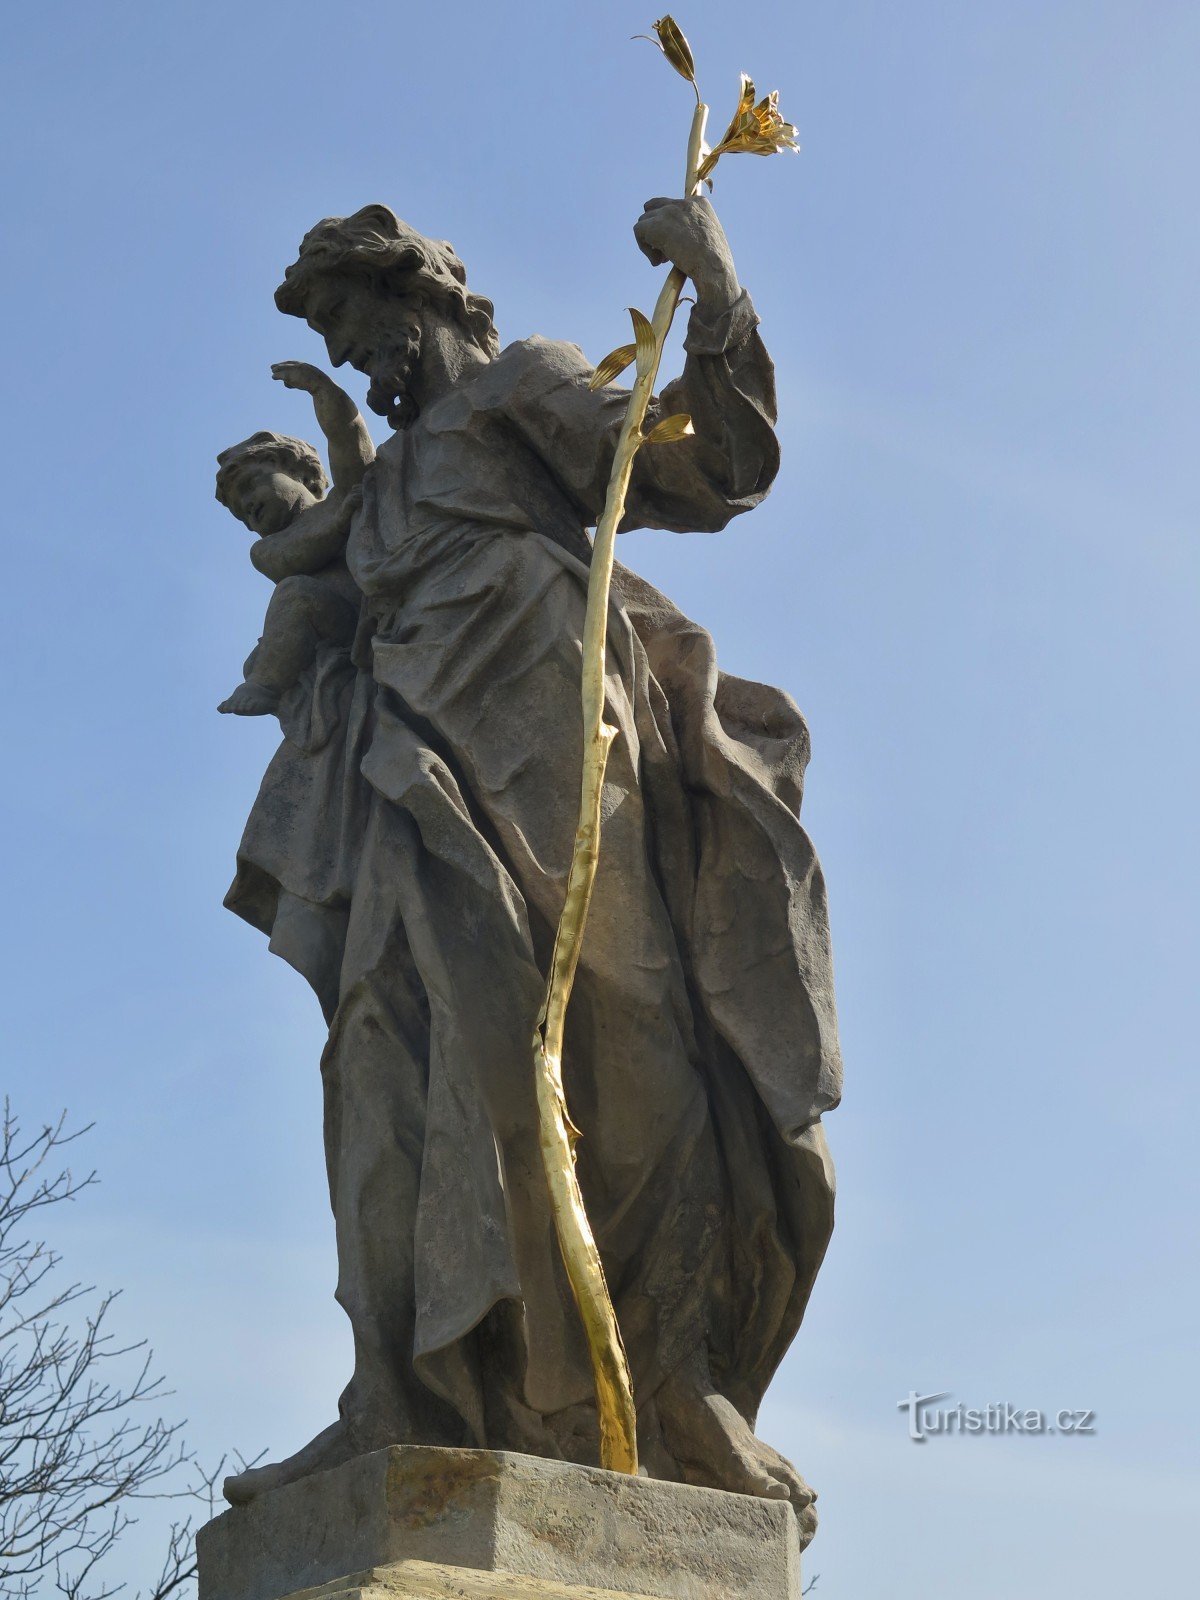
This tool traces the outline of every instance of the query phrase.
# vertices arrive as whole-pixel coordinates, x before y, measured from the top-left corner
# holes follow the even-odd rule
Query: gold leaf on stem
[[[654,361],[656,354],[656,343],[652,326],[650,322],[638,308],[629,308],[635,336],[636,359],[639,373],[649,366]]]
[[[592,391],[597,390],[612,382],[635,361],[637,350],[636,344],[626,344],[613,350],[597,365],[588,386]]]
[[[675,442],[694,435],[695,432],[690,414],[679,413],[670,416],[662,420],[643,437],[643,443],[654,444]]]

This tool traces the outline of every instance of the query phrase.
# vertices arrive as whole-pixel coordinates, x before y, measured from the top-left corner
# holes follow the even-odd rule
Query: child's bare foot
[[[246,680],[231,695],[218,706],[218,712],[249,716],[274,714],[277,710],[280,698],[279,693],[254,682]]]

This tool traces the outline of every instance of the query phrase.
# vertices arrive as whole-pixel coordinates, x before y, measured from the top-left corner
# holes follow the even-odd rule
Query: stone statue
[[[222,498],[261,536],[253,559],[279,586],[304,584],[277,630],[273,615],[234,710],[277,709],[284,732],[243,836],[228,906],[261,930],[317,991],[330,1031],[322,1062],[327,1160],[339,1259],[338,1298],[353,1325],[355,1364],[334,1424],[287,1461],[243,1472],[225,1485],[232,1503],[392,1443],[473,1446],[594,1464],[597,1428],[591,1371],[551,1223],[536,1137],[530,1044],[571,854],[580,771],[580,644],[589,556],[626,391],[588,388],[593,369],[575,346],[534,336],[500,348],[490,302],[471,291],[456,253],[376,205],[314,226],[276,293],[276,305],[322,335],[334,367],[347,362],[369,379],[368,405],[395,429],[373,462],[340,391],[301,366],[335,458],[329,502],[304,446],[264,434],[222,455]],[[605,779],[602,853],[566,1037],[565,1070],[582,1186],[632,1369],[642,1470],[651,1476],[792,1501],[806,1541],[815,1525],[812,1494],[794,1468],[753,1432],[761,1396],[798,1328],[831,1231],[833,1182],[820,1116],[838,1101],[840,1073],[823,874],[798,817],[809,738],[797,706],[781,691],[718,672],[711,638],[647,583],[618,565],[610,605],[605,718],[618,728]],[[687,412],[695,435],[637,455],[624,526],[714,533],[765,497],[778,467],[773,371],[712,204],[694,198],[650,202],[634,230],[642,251],[685,272],[694,289],[681,377],[665,387],[647,420]]]

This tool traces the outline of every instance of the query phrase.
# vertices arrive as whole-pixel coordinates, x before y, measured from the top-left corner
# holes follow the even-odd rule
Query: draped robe
[[[326,1149],[339,1255],[338,1297],[354,1327],[355,1371],[340,1408],[365,1449],[396,1440],[493,1446],[594,1461],[596,1417],[588,1356],[555,1241],[536,1135],[531,1042],[575,834],[582,750],[579,693],[588,556],[627,395],[613,386],[591,393],[589,365],[574,346],[532,338],[469,370],[454,389],[381,447],[351,533],[348,561],[365,603],[355,652],[328,646],[280,709],[285,735],[248,821],[228,902],[312,983],[330,1026],[323,1062]],[[798,817],[809,738],[799,710],[782,691],[718,673],[711,638],[654,589],[618,564],[610,608],[605,717],[619,730],[606,771],[600,863],[566,1035],[564,1070],[583,1192],[621,1327],[644,1426],[664,1378],[702,1350],[717,1386],[752,1424],[763,1392],[798,1327],[832,1227],[832,1175],[819,1117],[838,1101],[840,1073],[823,874]],[[692,310],[683,375],[654,404],[648,419],[689,411],[697,437],[639,452],[624,525],[713,532],[764,497],[777,468],[772,370],[745,293],[722,315]]]

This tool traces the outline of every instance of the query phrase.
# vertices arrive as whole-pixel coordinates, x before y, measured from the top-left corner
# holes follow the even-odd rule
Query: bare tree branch
[[[192,1499],[212,1515],[225,1462],[205,1474],[182,1439],[182,1423],[169,1423],[157,1412],[166,1392],[145,1343],[120,1344],[107,1325],[116,1295],[57,1278],[61,1258],[47,1244],[27,1237],[26,1228],[45,1208],[73,1200],[97,1181],[94,1171],[80,1177],[61,1164],[62,1152],[89,1129],[68,1130],[66,1114],[34,1135],[25,1134],[6,1099],[0,1129],[0,1600],[28,1600],[57,1593],[69,1600],[108,1600],[126,1587],[105,1577],[104,1564],[135,1517],[133,1507],[143,1499]],[[162,1568],[154,1585],[135,1600],[178,1600],[195,1578],[194,1515],[172,1524]]]

